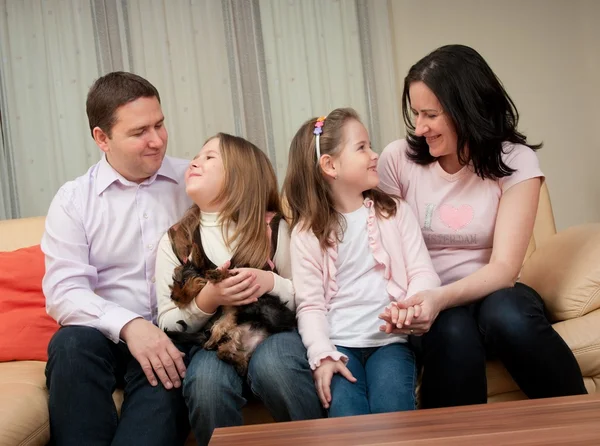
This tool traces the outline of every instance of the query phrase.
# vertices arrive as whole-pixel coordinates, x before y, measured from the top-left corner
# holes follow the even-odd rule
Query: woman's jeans
[[[519,282],[513,288],[502,289],[471,305],[451,308],[441,312],[428,333],[420,337],[412,336],[411,340],[423,369],[421,392],[421,407],[428,408],[487,403],[486,359],[500,359],[522,391],[530,398],[554,397],[587,393],[580,369],[571,350],[551,325],[546,315],[543,301],[535,290]]]

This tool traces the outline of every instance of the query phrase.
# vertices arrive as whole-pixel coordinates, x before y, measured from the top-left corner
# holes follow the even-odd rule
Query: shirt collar
[[[137,183],[128,180],[116,171],[108,162],[106,158],[106,154],[105,153],[99,163],[96,178],[96,193],[99,195],[103,193],[110,185],[117,181],[127,186],[137,186]],[[158,176],[167,178],[179,184],[182,179],[178,177],[169,157],[165,156],[158,172],[140,184],[152,184]]]

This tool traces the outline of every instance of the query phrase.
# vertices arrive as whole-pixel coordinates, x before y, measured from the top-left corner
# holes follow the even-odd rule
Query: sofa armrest
[[[551,237],[528,258],[523,267],[521,274],[520,281],[532,287],[542,296],[552,321],[562,321],[580,317],[600,308],[600,224],[589,224],[569,228]]]
[[[600,329],[600,310],[595,310],[581,317],[556,323],[553,327],[567,344],[572,351],[580,367],[583,377],[600,378]]]

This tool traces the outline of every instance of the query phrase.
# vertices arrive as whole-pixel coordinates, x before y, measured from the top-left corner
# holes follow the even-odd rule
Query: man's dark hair
[[[95,81],[88,93],[86,104],[86,110],[88,117],[89,125],[93,137],[93,128],[98,127],[110,137],[112,129],[116,121],[116,112],[118,108],[130,102],[142,97],[150,98],[156,97],[160,104],[160,97],[156,88],[147,80],[135,74],[127,72],[118,71],[106,74]]]

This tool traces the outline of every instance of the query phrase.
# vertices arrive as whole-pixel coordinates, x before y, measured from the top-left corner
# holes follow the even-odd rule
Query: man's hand
[[[332,378],[335,373],[339,373],[349,381],[355,383],[356,379],[352,374],[342,360],[335,361],[330,358],[325,358],[313,373],[313,376],[317,392],[324,408],[328,409],[331,401],[331,392],[330,387]]]
[[[181,387],[181,380],[185,375],[186,368],[182,359],[185,354],[178,350],[167,335],[158,327],[142,318],[136,318],[126,324],[120,332],[120,338],[125,341],[132,355],[140,364],[150,384],[155,387],[158,383],[156,377],[158,377],[166,389],[177,388]]]

